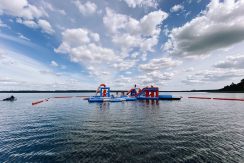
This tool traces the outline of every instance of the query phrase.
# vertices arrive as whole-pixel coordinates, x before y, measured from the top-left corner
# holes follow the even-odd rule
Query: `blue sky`
[[[160,86],[160,90],[176,90],[211,89],[220,88],[232,82],[239,82],[244,76],[244,0],[214,0],[210,1],[206,0],[79,0],[42,0],[38,1],[32,0],[0,0],[0,90],[52,90],[75,89],[95,89],[101,83],[105,83],[115,89],[128,89],[136,84],[142,87],[150,85]]]

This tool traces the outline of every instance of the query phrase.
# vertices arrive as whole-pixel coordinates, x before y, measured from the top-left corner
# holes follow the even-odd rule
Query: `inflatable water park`
[[[86,100],[90,103],[114,102],[133,101],[140,101],[144,100],[147,101],[151,100],[152,101],[157,100],[155,101],[164,100],[170,100],[168,101],[176,100],[180,100],[184,97],[179,97],[171,95],[163,95],[159,94],[159,89],[158,87],[150,86],[145,87],[141,89],[136,86],[135,84],[133,88],[131,88],[124,96],[124,92],[122,90],[122,95],[118,96],[118,91],[116,91],[116,95],[111,94],[111,92],[110,87],[109,87],[104,84],[100,84],[96,91],[94,96],[60,96],[50,97],[31,102],[33,106],[42,103],[47,102],[52,99],[60,99],[79,98],[83,98],[81,99]],[[208,100],[223,100],[240,101],[244,101],[244,99],[238,98],[224,98],[202,97],[190,96],[189,99]],[[12,97],[8,98],[7,98],[1,101],[13,101],[17,99]]]
[[[178,97],[170,95],[160,95],[159,92],[159,88],[157,87],[152,86],[148,87],[145,87],[141,89],[136,87],[136,85],[127,92],[126,95],[117,96],[111,95],[110,87],[109,87],[104,84],[100,84],[96,91],[96,95],[95,96],[91,96],[85,99],[89,102],[117,102],[128,101],[147,100],[179,100],[183,97]]]

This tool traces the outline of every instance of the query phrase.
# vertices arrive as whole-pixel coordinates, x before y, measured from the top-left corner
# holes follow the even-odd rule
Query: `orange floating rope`
[[[55,98],[72,98],[74,96],[55,96],[57,97],[52,97]]]
[[[188,97],[188,98],[201,99],[211,99],[213,98],[207,97]]]
[[[244,99],[234,98],[212,98],[215,100],[225,100],[238,101],[244,101]]]
[[[33,102],[32,101],[32,105],[36,105],[41,103],[44,102],[48,101],[48,99],[43,99],[45,100],[41,100]]]
[[[54,98],[57,99],[63,99],[76,97],[79,98],[88,99],[89,96],[57,96],[53,97],[50,97],[43,100],[40,100],[32,102],[32,105],[36,105],[47,101],[50,99]]]
[[[219,100],[223,100],[236,101],[244,101],[244,99],[238,98],[217,98],[203,97],[189,97],[187,98],[198,99],[208,99]]]

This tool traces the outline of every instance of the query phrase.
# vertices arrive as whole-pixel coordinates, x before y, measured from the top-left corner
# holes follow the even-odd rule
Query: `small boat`
[[[3,101],[12,101],[10,102],[15,101],[18,99],[16,97],[12,96],[9,97],[2,100]]]

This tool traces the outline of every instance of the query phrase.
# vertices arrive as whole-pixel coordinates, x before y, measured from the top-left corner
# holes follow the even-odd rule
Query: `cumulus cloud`
[[[154,46],[157,45],[158,41],[158,37],[161,31],[161,29],[159,26],[162,22],[164,20],[167,18],[168,14],[160,10],[151,12],[146,15],[139,20],[133,18],[126,15],[120,14],[108,8],[106,10],[106,14],[103,18],[103,22],[105,26],[111,34],[112,40],[116,45],[120,47],[121,50],[126,51],[126,53],[130,53],[133,49],[138,48],[144,54],[149,51],[151,52],[154,51]]]
[[[0,18],[0,28],[3,27],[8,27],[5,23],[4,24]]]
[[[238,77],[242,77],[244,75],[244,71],[242,70],[237,70],[233,69],[229,70],[227,69],[223,70],[219,69],[213,69],[211,70],[207,70],[199,72],[195,72],[197,73],[190,75],[189,74],[185,80],[182,80],[183,83],[188,84],[199,84],[209,82],[214,82],[223,81],[231,79]]]
[[[167,81],[168,81],[172,79],[175,75],[174,73],[170,72],[163,72],[156,70],[155,71],[149,72],[143,75],[141,75],[137,77],[137,81],[139,81],[139,84],[144,85],[153,85],[160,86],[166,83],[164,82]]]
[[[38,19],[38,23],[39,27],[43,30],[43,32],[50,34],[53,34],[54,32],[53,28],[52,27],[48,21],[46,20],[40,19],[39,21]]]
[[[237,56],[230,56],[226,58],[226,60],[218,62],[218,63],[213,66],[217,68],[230,69],[244,69],[244,55],[239,55]]]
[[[43,30],[43,32],[50,34],[53,34],[55,32],[52,27],[48,21],[43,19],[39,19],[38,22],[39,27]]]
[[[85,16],[88,15],[94,14],[96,12],[97,8],[96,4],[92,2],[88,1],[84,3],[82,3],[78,0],[75,0],[74,3],[81,13],[81,14]]]
[[[122,0],[127,3],[128,6],[132,8],[141,7],[151,7],[155,8],[159,5],[158,4],[156,0]]]
[[[209,71],[201,72],[195,75],[202,77],[202,80],[205,81],[220,81],[233,78],[236,77],[240,77],[244,75],[244,72],[243,71],[235,70],[229,70],[225,71],[217,70],[207,70]]]
[[[121,71],[124,71],[129,69],[135,66],[136,62],[136,60],[126,60],[124,59],[118,62],[113,64],[113,67]]]
[[[68,54],[72,62],[78,63],[83,66],[87,68],[88,72],[92,75],[98,76],[102,74],[104,72],[110,72],[115,68],[120,71],[125,70],[135,65],[135,61],[124,60],[118,55],[116,55],[114,51],[112,49],[101,46],[99,34],[83,28],[77,28],[73,29],[69,29],[65,30],[62,34],[62,42],[59,46],[58,48],[54,49],[56,53],[61,53]],[[97,64],[96,69],[90,65]]]
[[[138,67],[142,70],[145,71],[152,71],[159,70],[163,68],[171,68],[176,66],[182,63],[180,62],[182,61],[172,60],[171,58],[167,58],[163,57],[165,58],[152,59],[149,63],[145,64],[142,64]]]
[[[41,4],[44,8],[49,10],[50,11],[58,13],[62,15],[67,15],[65,11],[57,8],[55,7],[51,4],[45,1],[41,1]]]
[[[130,77],[122,75],[121,75],[115,79],[114,80],[114,86],[121,87],[123,87],[124,88],[134,84],[137,84],[137,86],[148,86],[152,85],[156,86],[160,86],[164,85],[167,81],[171,80],[175,75],[174,73],[170,72],[161,72],[156,70],[149,73],[144,73],[143,75],[139,75],[134,77]]]
[[[195,85],[204,84],[204,82],[200,80],[196,79],[184,79],[186,80],[182,80],[181,82],[187,85],[191,85],[189,86]]]
[[[60,65],[55,61],[51,61],[51,65],[55,67],[58,67]]]
[[[183,71],[186,72],[190,72],[194,71],[194,68],[192,67],[188,67],[190,68],[187,68]]]
[[[169,39],[163,47],[167,51],[173,55],[178,56],[188,56],[205,55],[217,49],[224,48],[228,47],[244,40],[244,17],[243,13],[244,7],[244,1],[242,0],[237,1],[231,0],[225,0],[224,2],[217,0],[213,0],[208,4],[207,9],[200,14],[200,15],[188,22],[183,26],[172,29],[169,35]]]
[[[100,63],[103,61],[111,61],[115,59],[116,57],[112,49],[105,48],[99,45],[98,44],[99,38],[99,34],[97,33],[92,32],[86,29],[80,28],[76,28],[74,29],[67,29],[63,32],[62,33],[62,42],[59,47],[55,50],[55,52],[62,53],[66,53],[70,55],[72,61],[83,64],[92,63]]]
[[[36,7],[36,6],[29,4],[27,0],[10,0],[12,1],[6,0],[1,0],[0,3],[0,12],[5,13],[9,15],[18,17],[22,17],[26,19],[31,19],[38,18],[42,16],[46,15],[46,13],[45,11],[41,9]]]
[[[38,29],[38,28],[42,30],[42,32],[49,34],[53,34],[55,32],[54,30],[48,21],[43,19],[39,19],[38,21],[32,20],[27,20],[19,18],[17,18],[16,21],[17,22],[21,24],[23,24],[28,27],[30,28],[37,29]]]
[[[28,27],[31,28],[35,28],[33,29],[38,28],[38,24],[33,20],[27,20],[19,18],[17,18],[16,21],[18,23],[23,24]]]
[[[16,22],[24,25],[30,28],[34,28],[35,29],[39,28],[44,32],[49,34],[53,34],[54,32],[53,28],[47,20],[41,19],[44,17],[48,17],[48,15],[45,10],[41,7],[39,7],[39,8],[34,5],[30,4],[27,0],[15,0],[11,1],[4,0],[0,1],[0,13],[7,14],[5,15],[10,15],[16,17]]]
[[[17,33],[19,38],[27,41],[29,41],[31,40],[20,33]]]
[[[184,6],[179,4],[177,4],[173,6],[170,10],[172,12],[178,12],[184,9]]]
[[[32,89],[41,90],[72,89],[93,87],[89,83],[84,81],[81,77],[75,74],[69,74],[65,73],[55,72],[50,69],[45,65],[36,60],[19,53],[14,52],[1,47],[0,54],[0,90],[30,90]]]

